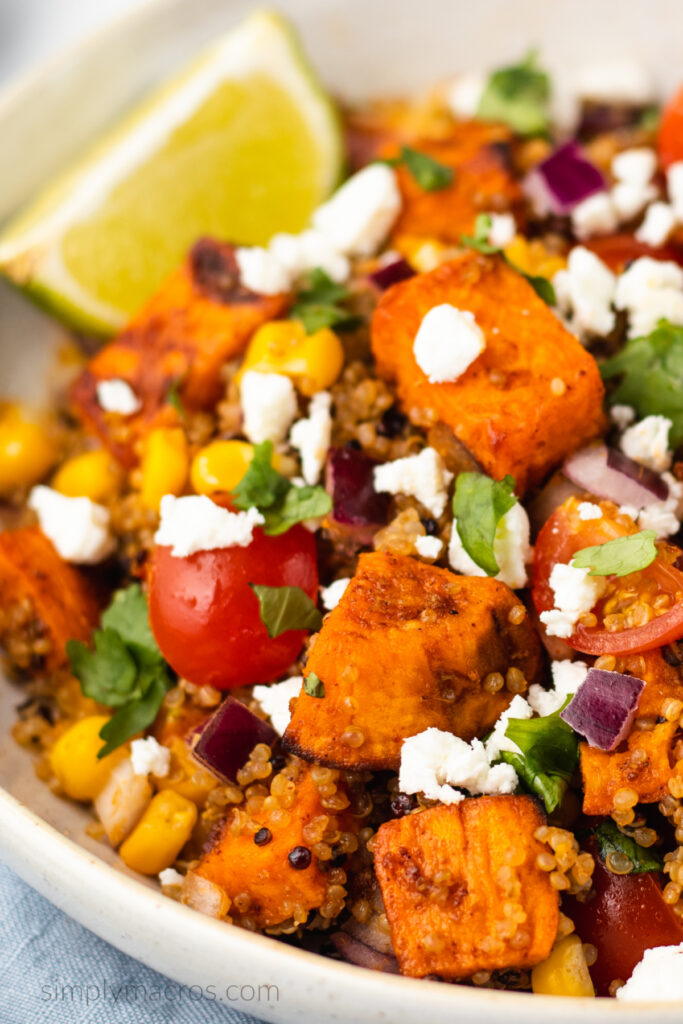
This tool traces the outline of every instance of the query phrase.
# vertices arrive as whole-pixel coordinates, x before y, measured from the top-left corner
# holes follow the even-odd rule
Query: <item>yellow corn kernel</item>
[[[8,405],[2,408],[0,419],[0,494],[7,494],[17,488],[29,487],[41,480],[56,461],[58,456],[56,445],[43,425],[24,416],[16,406]]]
[[[116,496],[122,481],[122,474],[118,465],[111,455],[103,448],[75,456],[63,463],[53,478],[52,485],[54,489],[69,497],[86,497],[96,503],[105,504]]]
[[[172,790],[163,790],[154,797],[135,828],[122,845],[119,852],[124,863],[133,870],[145,875],[155,875],[173,864],[182,848],[189,839],[197,818],[196,804]]]
[[[304,325],[294,319],[268,322],[256,332],[249,345],[238,378],[246,371],[278,373],[288,376],[303,395],[310,396],[331,386],[339,376],[344,362],[344,353],[340,339],[330,328],[323,328],[307,336]]]
[[[183,738],[177,736],[172,738],[168,744],[171,751],[171,767],[168,776],[157,780],[156,784],[159,791],[170,790],[201,806],[205,803],[208,794],[215,788],[218,783],[216,776],[200,766],[191,756],[188,745]]]
[[[515,267],[524,273],[549,279],[558,271],[566,268],[567,263],[565,257],[549,252],[541,240],[535,239],[530,241],[518,233],[504,250],[505,256]]]
[[[58,739],[49,752],[50,766],[66,795],[75,800],[84,801],[94,800],[108,780],[111,772],[122,759],[128,756],[128,748],[124,745],[100,760],[96,757],[99,751],[105,744],[98,734],[109,719],[103,715],[94,715],[81,719],[67,729]]]
[[[595,993],[584,954],[581,940],[578,935],[572,934],[558,942],[547,959],[534,967],[531,974],[533,992],[538,994],[585,997],[594,997]]]
[[[158,428],[151,431],[145,440],[141,463],[141,484],[140,495],[143,505],[148,509],[157,510],[163,496],[167,494],[179,495],[184,491],[189,469],[189,458],[187,441],[183,429],[177,428]]]
[[[234,440],[216,440],[201,449],[193,459],[190,472],[190,478],[193,489],[197,494],[211,495],[217,492],[228,492],[233,490],[245,475],[254,454],[254,446],[246,442]],[[271,463],[274,468],[285,475],[291,475],[297,465],[289,458],[274,451]]]

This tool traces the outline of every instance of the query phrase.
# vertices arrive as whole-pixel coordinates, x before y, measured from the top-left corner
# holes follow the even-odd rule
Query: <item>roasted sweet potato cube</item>
[[[71,398],[74,409],[87,428],[95,432],[125,466],[135,465],[135,442],[154,426],[177,422],[177,412],[168,401],[169,390],[176,384],[185,408],[196,410],[211,407],[220,396],[220,371],[223,364],[243,351],[252,333],[262,324],[280,314],[286,306],[287,296],[265,296],[249,291],[240,284],[233,247],[204,238],[194,246],[187,261],[172,274],[132,321],[117,337],[97,353],[72,387]],[[96,389],[98,381],[112,378],[122,379],[129,383],[142,403],[140,411],[122,422],[120,416],[106,413],[98,403]]]
[[[680,763],[673,753],[674,737],[678,730],[678,722],[661,721],[652,728],[641,730],[636,725],[625,742],[615,751],[607,752],[582,743],[580,747],[581,768],[584,785],[584,813],[591,815],[608,815],[614,808],[614,795],[619,789],[626,788],[638,792],[638,803],[652,803],[661,800],[668,792],[668,782],[674,776],[683,774],[678,767]],[[619,658],[619,671],[644,679],[646,683],[639,702],[636,721],[643,719],[658,720],[662,715],[663,706],[667,699],[683,700],[683,687],[679,670],[666,663],[659,649],[638,655]]]
[[[287,815],[278,807],[258,812],[239,826],[246,813],[240,806],[230,815],[195,870],[197,874],[220,886],[232,901],[238,894],[247,893],[250,898],[249,906],[241,912],[239,906],[233,905],[231,915],[238,923],[242,917],[248,917],[259,928],[274,927],[296,914],[301,924],[306,912],[321,906],[325,900],[329,883],[316,858],[311,855],[312,835],[307,826],[314,830],[320,826],[320,839],[325,831],[358,829],[353,819],[344,813],[337,816],[323,805],[309,766],[294,762],[284,770],[294,782],[294,803],[286,805]],[[271,834],[260,844],[255,841],[255,836],[262,827]],[[290,860],[288,856],[300,846],[304,852],[295,852]],[[311,862],[305,867],[308,853]]]
[[[521,604],[508,587],[492,579],[460,576],[409,557],[377,552],[360,555],[358,570],[338,605],[326,618],[310,649],[306,669],[320,677],[326,690],[322,699],[303,693],[297,699],[284,739],[286,747],[300,756],[333,767],[398,770],[402,740],[433,726],[454,733],[467,741],[490,730],[513,696],[506,688],[491,694],[482,684],[489,673],[519,668],[530,683],[538,678],[540,666],[539,640],[526,618],[514,625],[509,622],[509,612]]]
[[[399,397],[406,412],[417,422],[438,420],[448,425],[489,475],[499,479],[509,473],[515,478],[518,495],[540,482],[564,457],[600,432],[603,424],[602,404],[603,386],[595,360],[565,328],[523,277],[501,259],[469,251],[429,273],[416,276],[389,289],[378,303],[372,322],[372,347],[380,373],[396,382]],[[431,308],[446,303],[473,313],[486,338],[486,348],[456,381],[432,384],[416,362],[412,346],[423,318]]]
[[[374,861],[391,929],[393,945],[402,973],[416,977],[435,975],[449,979],[463,979],[478,971],[530,967],[548,957],[556,936],[559,917],[559,897],[548,876],[535,865],[543,846],[533,835],[544,822],[537,804],[528,796],[495,796],[466,799],[455,805],[439,806],[382,824],[377,833],[374,849]]]
[[[64,561],[44,534],[36,527],[0,533],[0,641],[5,645],[11,661],[18,667],[37,673],[47,672],[69,664],[64,645],[71,638],[86,642],[99,619],[100,605],[96,590],[82,571]]]

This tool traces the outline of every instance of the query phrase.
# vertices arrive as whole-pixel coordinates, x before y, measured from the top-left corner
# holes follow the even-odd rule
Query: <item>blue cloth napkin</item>
[[[186,989],[128,957],[78,924],[34,891],[4,865],[0,863],[0,1024],[171,1024],[258,1024],[256,1019],[202,996],[200,992]]]

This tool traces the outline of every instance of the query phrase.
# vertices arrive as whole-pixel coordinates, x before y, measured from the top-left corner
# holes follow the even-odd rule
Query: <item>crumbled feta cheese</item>
[[[485,749],[490,763],[500,757],[500,752],[505,751],[519,754],[521,751],[517,744],[505,735],[510,719],[531,719],[533,712],[532,707],[521,695],[515,695],[507,709],[501,715],[497,721],[491,733],[485,742]]]
[[[602,511],[599,505],[588,502],[581,502],[578,508],[578,512],[580,520],[593,520],[602,518]]]
[[[499,521],[494,538],[493,551],[500,570],[495,578],[516,590],[525,586],[527,582],[526,566],[531,556],[529,537],[530,529],[528,516],[522,504],[518,501]],[[464,548],[457,530],[457,521],[454,517],[448,553],[450,566],[462,574],[470,576],[485,576],[486,572],[474,562]]]
[[[160,523],[154,538],[156,544],[171,547],[171,555],[175,557],[186,557],[197,552],[233,547],[247,547],[253,539],[253,529],[266,521],[255,507],[235,514],[218,505],[205,495],[186,496],[178,498],[172,495],[166,495],[161,499],[160,512]]]
[[[576,693],[578,689],[585,679],[589,668],[583,661],[553,661],[551,667],[553,682],[553,689],[547,690],[538,684],[531,684],[527,696],[528,703],[539,716],[543,717],[553,714],[563,706],[569,697]]]
[[[653,501],[640,510],[628,507],[621,507],[620,511],[630,515],[642,530],[653,529],[658,538],[668,537],[678,532],[680,524],[680,519],[683,514],[683,484],[679,481],[669,472],[663,472],[662,478],[668,486],[669,492],[667,498],[662,501]]]
[[[331,406],[332,402],[330,393],[323,391],[316,394],[312,397],[309,407],[308,417],[297,421],[290,431],[290,444],[299,451],[305,484],[313,485],[317,484],[326,460],[331,441],[332,425]]]
[[[166,777],[169,773],[170,767],[170,749],[158,743],[155,737],[148,737],[134,740],[131,745],[131,759],[134,775],[146,775],[151,774],[160,778]]]
[[[604,592],[607,583],[603,577],[589,575],[591,569],[575,567],[571,564],[556,563],[551,572],[549,582],[554,594],[554,609],[540,613],[540,618],[546,627],[546,631],[549,636],[556,636],[566,639],[571,635],[582,614],[590,612]]]
[[[460,310],[445,302],[429,310],[423,318],[414,340],[413,350],[417,364],[433,384],[457,380],[483,351],[486,346],[485,337],[472,312]]]
[[[666,172],[668,196],[675,212],[677,219],[683,223],[683,160],[670,165]]]
[[[673,262],[657,260],[647,257],[640,257],[617,279],[614,303],[617,308],[626,311],[629,316],[628,338],[638,337],[648,334],[655,329],[660,319],[667,319],[676,324],[683,324],[683,269]]]
[[[253,698],[257,700],[263,710],[269,717],[274,728],[279,734],[283,735],[290,721],[291,717],[289,706],[291,699],[299,696],[302,688],[303,677],[295,676],[278,683],[254,686],[252,692]]]
[[[475,117],[486,85],[486,76],[480,73],[469,73],[459,77],[449,86],[446,96],[446,102],[452,114],[457,118],[468,120]]]
[[[669,432],[672,426],[672,421],[665,416],[657,415],[650,415],[626,429],[620,439],[620,447],[623,453],[635,461],[655,471],[660,473],[670,468],[672,457],[668,444]]]
[[[347,587],[351,581],[347,576],[336,580],[327,587],[321,589],[321,597],[324,608],[328,611],[333,610],[339,603]]]
[[[344,255],[369,256],[376,252],[389,233],[401,209],[401,197],[394,170],[384,164],[372,163],[355,174],[344,183],[329,200],[313,213],[313,226],[327,236],[335,247]]]
[[[105,412],[114,413],[124,416],[132,415],[141,409],[142,403],[129,384],[123,379],[113,378],[111,379],[98,381],[96,385],[96,392],[98,404]]]
[[[443,543],[440,538],[428,535],[421,535],[416,538],[415,543],[415,549],[418,555],[426,559],[437,559],[440,555],[443,547]]]
[[[178,887],[183,885],[184,879],[183,875],[173,868],[166,868],[159,873],[158,878],[162,887]]]
[[[287,269],[271,251],[261,247],[238,247],[235,251],[235,256],[242,284],[251,291],[266,295],[277,294],[289,291],[292,283],[291,276]]]
[[[472,795],[485,794],[504,794],[514,792],[518,782],[514,769],[505,763],[491,768],[484,745],[476,738],[469,744],[452,734],[434,728],[430,728],[403,741],[399,777],[399,789],[405,793],[423,793],[428,799],[439,800],[446,804],[456,804],[464,799],[464,794],[452,787],[456,786],[468,790]]]
[[[653,247],[664,245],[676,225],[676,218],[673,207],[667,203],[659,201],[651,204],[648,208],[643,222],[635,233],[636,239],[640,242]]]
[[[629,405],[618,404],[611,407],[610,412],[610,418],[620,431],[624,430],[635,421],[635,410]]]
[[[656,98],[656,89],[649,71],[643,64],[635,60],[623,59],[603,59],[598,62],[581,66],[574,74],[574,85],[579,96],[583,99],[606,103],[619,103],[637,106],[645,104]]]
[[[558,271],[554,276],[553,281],[559,308],[564,314],[571,315],[571,323],[577,333],[582,337],[594,335],[606,336],[615,326],[615,315],[611,307],[615,291],[616,279],[614,275],[598,256],[581,246],[571,249],[566,269]]]
[[[251,442],[258,443],[269,440],[276,444],[284,440],[298,411],[296,392],[290,378],[282,374],[248,371],[243,375],[240,387],[241,402],[244,418],[244,433]]]
[[[107,558],[115,549],[115,542],[110,530],[110,510],[86,497],[68,497],[48,487],[40,485],[33,488],[26,503],[37,515],[41,530],[50,540],[61,557],[66,561],[81,564],[96,564]]]
[[[683,1000],[683,942],[679,945],[663,946],[646,949],[642,958],[633,970],[630,978],[616,993],[616,999],[623,1001],[662,1002]]]
[[[514,216],[509,213],[499,214],[491,212],[487,215],[490,217],[491,223],[488,235],[488,243],[496,248],[503,249],[508,246],[515,236],[516,230],[516,224]]]
[[[439,453],[431,447],[426,447],[418,455],[401,458],[376,467],[374,471],[374,487],[376,491],[394,494],[404,494],[413,496],[435,517],[440,517],[446,506],[448,495],[448,487],[454,476],[447,470]]]
[[[658,190],[654,185],[623,181],[614,185],[610,191],[612,204],[619,220],[623,222],[630,221],[642,212],[646,205],[658,197]]]
[[[284,233],[277,234],[271,238],[268,247],[269,251],[289,273],[294,282],[316,268],[320,268],[336,283],[340,284],[346,282],[350,274],[350,265],[348,259],[337,250],[327,235],[313,229],[304,231],[297,235]]]
[[[578,238],[585,239],[593,236],[609,234],[616,230],[618,223],[617,215],[609,192],[603,191],[594,194],[583,200],[573,209],[571,216],[573,228]]]
[[[635,147],[616,154],[612,161],[611,166],[612,173],[618,181],[638,185],[646,185],[652,180],[657,168],[657,156],[654,150],[648,147]]]

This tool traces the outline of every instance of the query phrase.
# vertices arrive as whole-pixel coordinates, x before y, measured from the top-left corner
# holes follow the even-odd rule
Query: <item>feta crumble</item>
[[[265,523],[264,517],[255,507],[235,514],[216,504],[205,495],[184,496],[179,498],[172,495],[164,495],[160,505],[160,523],[154,537],[155,544],[171,547],[171,555],[175,557],[186,557],[197,552],[234,547],[247,547],[252,541],[254,528]]]
[[[272,237],[267,249],[287,271],[293,283],[316,268],[321,268],[337,285],[347,281],[350,274],[350,265],[348,259],[340,253],[327,236],[319,231],[310,229],[297,234],[279,233]]]
[[[598,519],[602,518],[602,511],[599,505],[588,502],[581,502],[578,507],[578,514],[580,519],[585,521]]]
[[[133,415],[142,408],[142,402],[131,387],[125,380],[117,378],[98,381],[96,385],[96,393],[98,404],[106,412],[127,416]]]
[[[302,688],[303,676],[295,676],[278,683],[273,683],[269,685],[255,685],[252,691],[252,695],[258,702],[263,710],[269,717],[274,728],[279,734],[283,735],[291,719],[289,704],[292,698],[298,697]]]
[[[650,415],[626,429],[620,439],[620,447],[623,453],[635,461],[659,473],[669,469],[672,461],[672,455],[668,445],[669,432],[672,426],[672,421],[667,417],[660,415]]]
[[[520,754],[522,753],[517,744],[505,735],[510,719],[521,719],[526,720],[532,718],[533,710],[525,698],[520,695],[515,695],[507,709],[501,714],[484,745],[489,762],[496,760],[503,751]]]
[[[351,580],[349,577],[337,579],[326,588],[320,588],[322,602],[324,608],[328,611],[332,611],[338,604]]]
[[[570,252],[566,269],[558,271],[554,276],[553,283],[556,293],[558,306],[562,313],[571,317],[571,325],[579,336],[606,335],[613,330],[615,323],[615,314],[612,307],[616,284],[615,276],[597,255],[578,245]]]
[[[104,560],[114,551],[115,542],[110,530],[110,513],[108,508],[93,502],[88,497],[68,497],[46,486],[40,485],[32,489],[27,504],[37,515],[40,528],[52,543],[60,556],[66,561],[78,564],[96,564]]]
[[[605,235],[614,232],[618,225],[618,218],[609,192],[603,191],[594,194],[583,200],[574,208],[571,215],[572,225],[578,238],[584,239],[598,235]]]
[[[332,401],[330,392],[323,391],[313,395],[309,406],[308,417],[295,422],[290,432],[290,444],[299,451],[303,478],[306,484],[313,485],[317,484],[324,466],[331,441],[332,427],[331,405]]]
[[[485,337],[472,312],[459,310],[447,302],[429,310],[422,320],[414,340],[413,351],[418,365],[433,384],[457,380],[483,351],[486,346]]]
[[[482,74],[477,72],[463,75],[457,78],[449,87],[446,94],[446,102],[452,114],[457,118],[464,120],[469,120],[475,117],[486,85],[486,77]]]
[[[590,568],[578,568],[571,564],[557,563],[551,571],[549,582],[554,594],[555,605],[553,610],[541,612],[540,618],[546,627],[546,631],[549,636],[557,636],[565,639],[571,636],[580,617],[585,613],[590,612],[604,592],[607,583],[603,577],[589,576]]]
[[[389,233],[401,209],[401,198],[394,171],[384,164],[373,163],[359,171],[346,181],[327,202],[320,206],[313,214],[313,227],[327,236],[338,251],[349,256],[370,256],[376,252]]]
[[[668,196],[675,212],[677,219],[683,223],[683,161],[679,161],[671,165],[666,171]]]
[[[429,535],[421,535],[416,538],[415,543],[415,549],[418,555],[426,559],[437,559],[440,555],[443,547],[443,543],[440,538]]]
[[[635,421],[635,410],[630,406],[622,404],[618,404],[611,407],[609,415],[611,420],[617,427],[620,431],[624,430]]]
[[[296,392],[290,378],[282,374],[247,371],[242,378],[240,389],[241,402],[244,418],[244,433],[253,444],[269,440],[276,444],[284,441],[298,411]]]
[[[235,251],[235,256],[242,284],[251,291],[265,295],[273,295],[289,291],[292,282],[290,274],[274,253],[262,247],[238,247]]]
[[[515,791],[518,780],[514,769],[505,763],[491,767],[484,745],[476,738],[470,744],[450,733],[432,727],[421,733],[404,740],[402,745],[399,778],[399,791],[410,794],[422,793],[429,799],[438,800],[446,804],[455,804],[464,800],[464,794],[454,787],[465,789],[473,795],[486,794],[508,794]]]
[[[652,179],[657,169],[657,156],[654,150],[648,147],[635,147],[616,154],[611,162],[611,170],[614,177],[620,182],[643,186],[648,184]]]
[[[153,775],[160,778],[166,777],[170,770],[170,749],[158,743],[155,737],[148,737],[134,740],[131,745],[131,759],[134,775]]]
[[[658,538],[665,538],[678,532],[681,517],[683,500],[683,484],[679,481],[669,472],[664,472],[661,477],[667,485],[669,492],[667,498],[663,500],[653,500],[644,507],[640,509],[630,506],[621,506],[619,510],[622,514],[629,515],[642,530],[649,529],[654,530]]]
[[[413,496],[436,518],[440,517],[446,506],[448,495],[448,487],[454,476],[447,470],[439,453],[431,447],[426,447],[418,455],[405,457],[380,465],[374,469],[374,487],[376,491],[394,494],[404,494]]]
[[[663,946],[646,949],[641,960],[636,965],[628,981],[616,992],[616,999],[623,1001],[683,1001],[683,943],[677,946]]]
[[[512,241],[516,232],[516,222],[514,216],[509,213],[499,214],[491,212],[487,215],[490,217],[491,223],[488,235],[488,243],[496,248],[503,249],[507,247]]]
[[[583,661],[553,661],[551,665],[553,688],[548,691],[538,684],[533,684],[529,687],[527,698],[529,705],[541,718],[553,714],[563,707],[568,698],[576,693],[581,684],[585,681],[588,671],[588,667]]]
[[[527,573],[526,566],[531,556],[529,518],[521,502],[517,502],[500,520],[494,538],[493,551],[500,570],[495,578],[513,589],[519,589],[527,584]],[[474,562],[463,546],[457,530],[457,519],[454,518],[448,552],[450,566],[464,575],[484,577],[486,572]]]
[[[164,887],[178,887],[183,885],[184,879],[183,875],[173,868],[166,868],[159,873],[158,877],[160,884]]]
[[[617,280],[614,302],[617,308],[628,313],[629,319],[628,338],[635,338],[651,333],[663,317],[675,324],[683,324],[683,270],[675,262],[656,260],[646,256],[635,260]]]
[[[660,201],[651,204],[648,208],[643,222],[635,232],[636,239],[640,242],[653,247],[664,245],[676,224],[676,217],[673,207],[668,203]]]
[[[613,186],[610,193],[612,203],[619,220],[625,222],[630,221],[641,213],[648,203],[657,198],[658,191],[654,185],[622,181]]]

